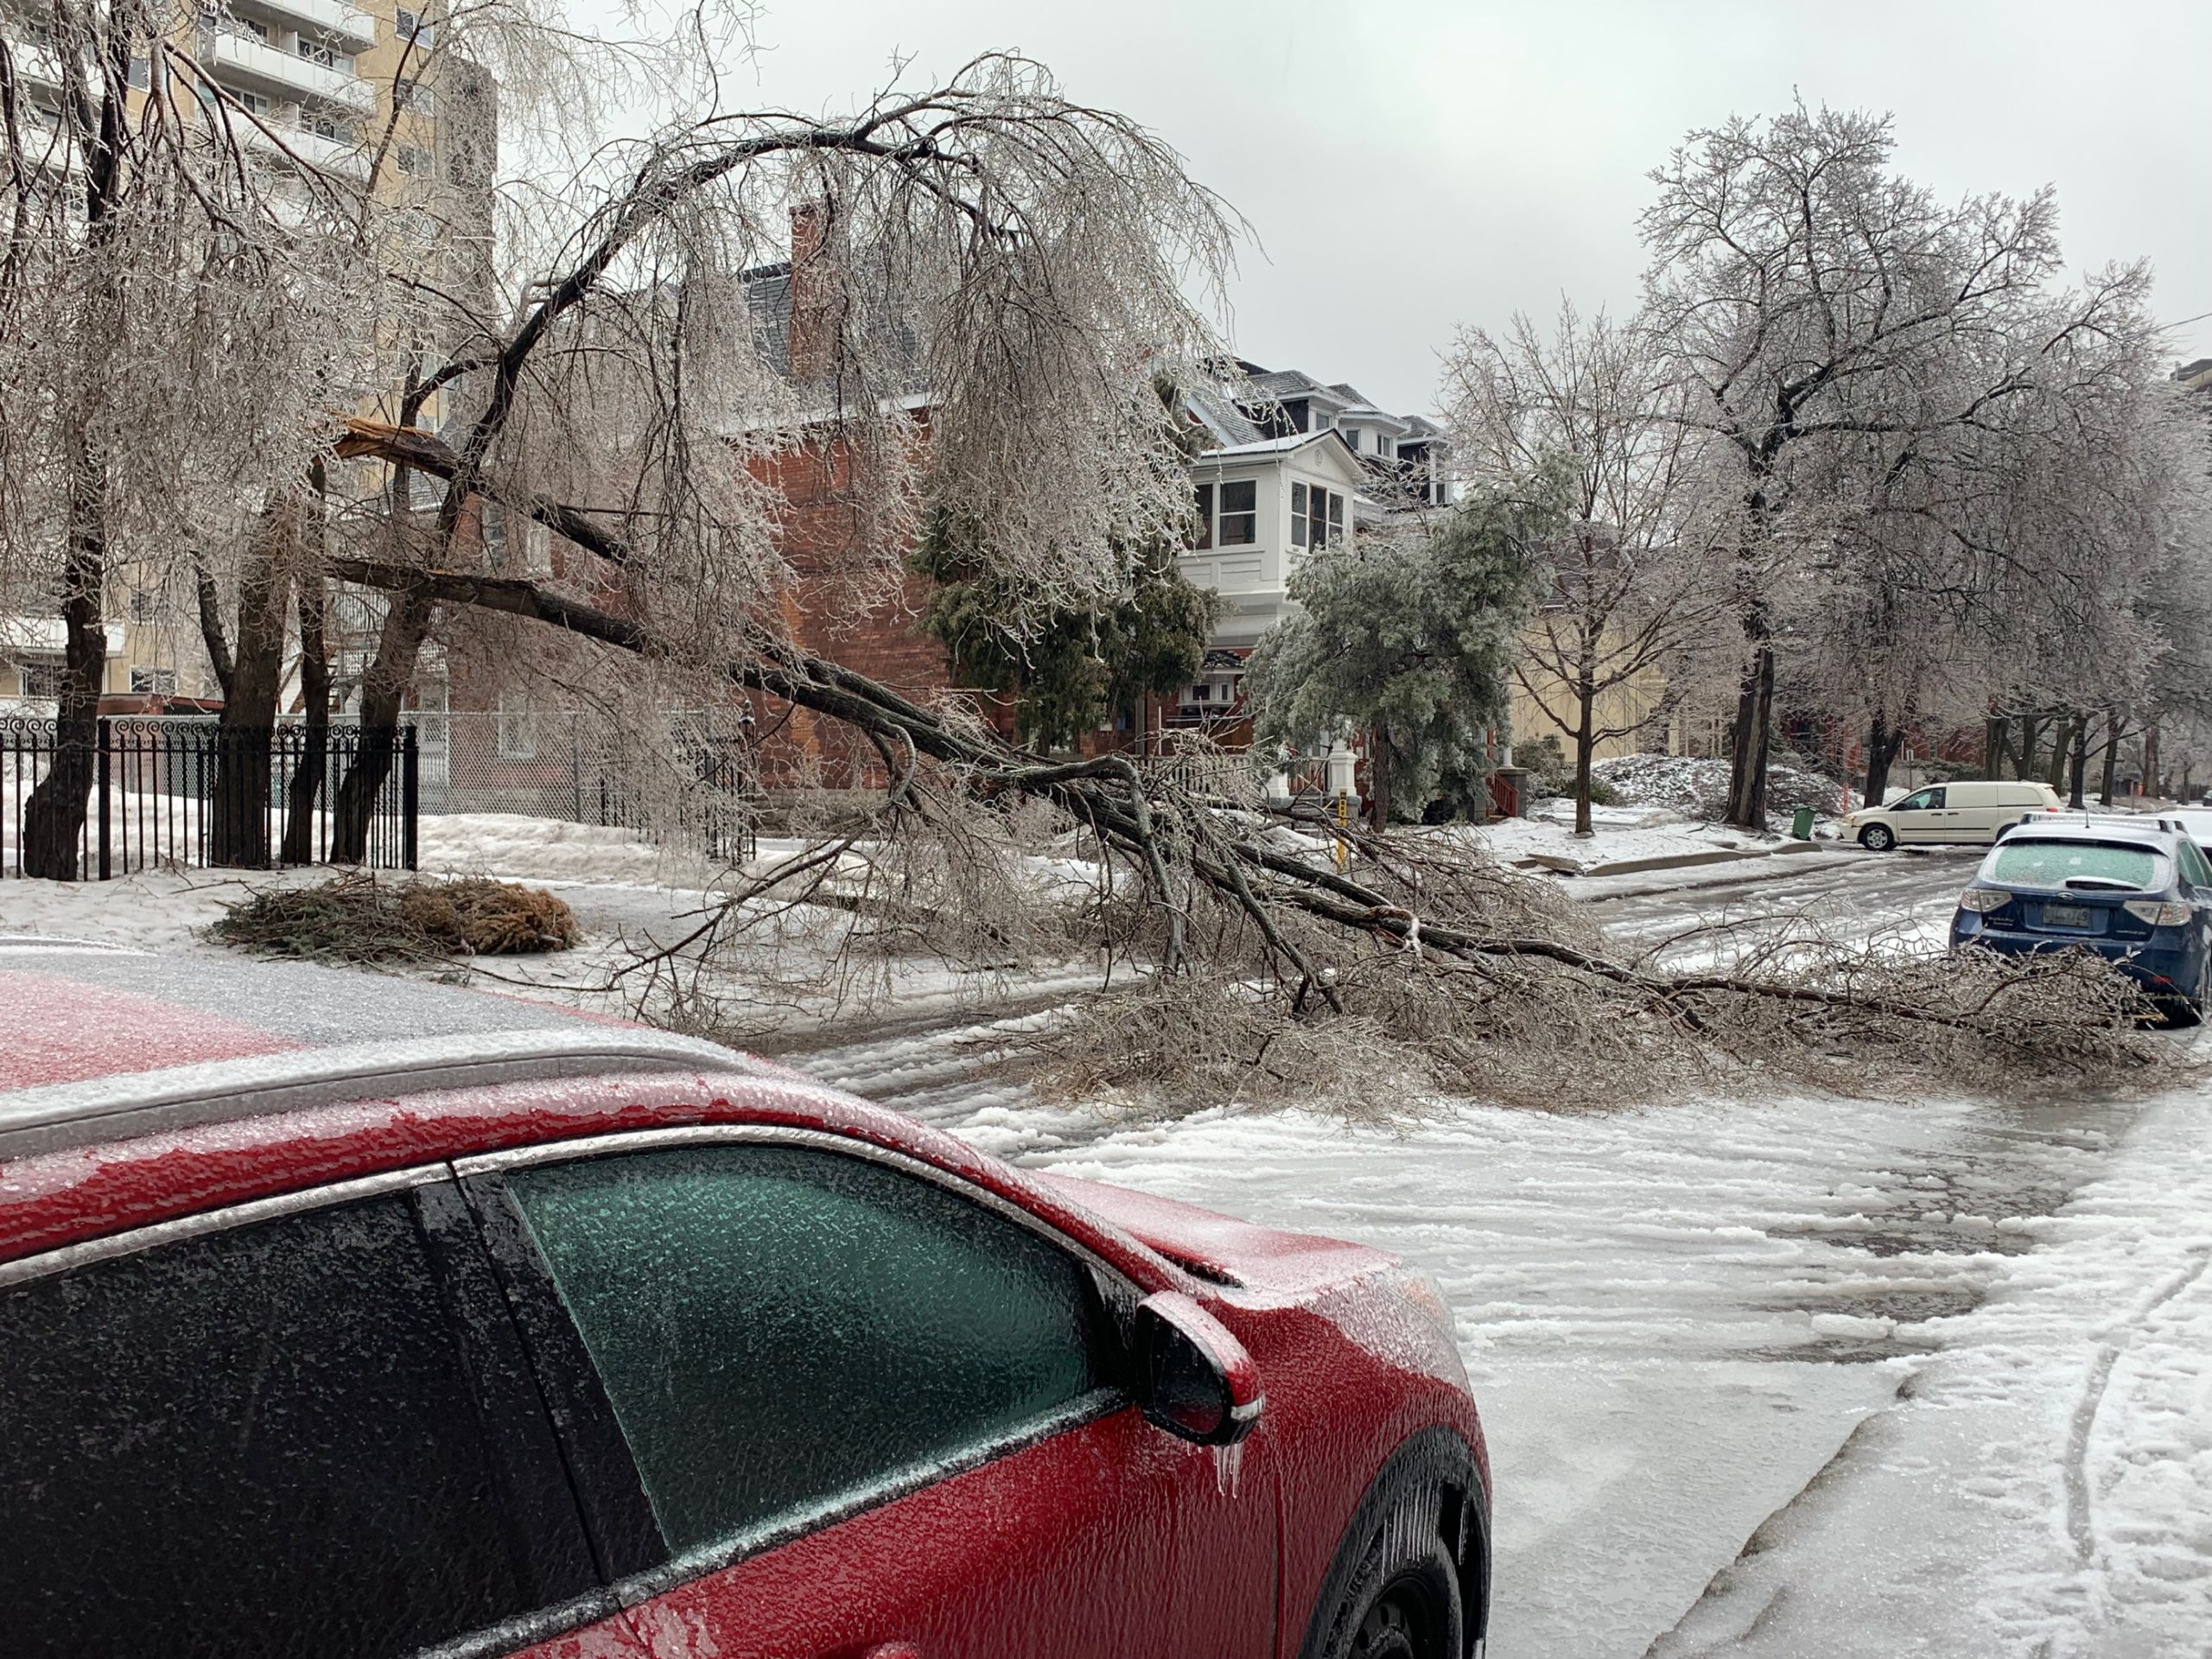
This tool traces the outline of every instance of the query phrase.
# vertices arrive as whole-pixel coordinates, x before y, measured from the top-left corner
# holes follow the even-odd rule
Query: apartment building
[[[490,187],[496,158],[496,90],[484,71],[444,48],[437,9],[385,0],[180,0],[171,45],[189,54],[200,74],[191,90],[200,119],[226,123],[278,204],[304,198],[311,182],[370,194],[430,276],[453,292],[488,292],[492,235]],[[103,706],[114,713],[197,703],[219,696],[202,649],[190,595],[119,574],[105,601],[108,663]],[[51,22],[24,0],[0,0],[0,25],[28,98],[29,130],[59,133],[62,75]],[[59,616],[0,615],[0,702],[39,709],[57,693],[63,631]],[[376,604],[340,603],[334,620],[343,654],[349,637],[374,628]],[[31,161],[73,179],[81,163],[58,141]],[[130,85],[143,99],[163,70],[144,57],[132,62]],[[389,420],[397,414],[397,387],[388,406],[363,411]],[[444,412],[433,397],[421,418],[435,426]]]

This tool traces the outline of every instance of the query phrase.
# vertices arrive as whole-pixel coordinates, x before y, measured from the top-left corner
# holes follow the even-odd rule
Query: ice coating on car
[[[10,1039],[0,1050],[0,1093],[151,1068],[268,1052],[297,1046],[294,1040],[266,1028],[140,992],[27,969],[0,966],[0,1010],[4,1010]]]

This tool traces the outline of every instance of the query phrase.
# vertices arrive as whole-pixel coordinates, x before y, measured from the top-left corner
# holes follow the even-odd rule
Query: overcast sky
[[[1945,195],[2057,186],[2067,257],[2075,270],[2146,255],[2157,268],[2158,315],[2172,321],[2212,311],[2212,138],[2203,88],[2212,61],[2212,3],[2205,0],[1861,0],[1821,4],[1757,0],[764,0],[755,67],[761,103],[820,111],[849,107],[887,79],[894,51],[914,57],[909,78],[944,76],[979,50],[1016,48],[1051,65],[1074,99],[1123,111],[1154,128],[1255,226],[1232,289],[1234,343],[1248,359],[1352,383],[1384,407],[1425,411],[1434,397],[1437,355],[1461,325],[1501,326],[1516,308],[1548,315],[1564,290],[1586,308],[1633,305],[1643,262],[1634,223],[1650,191],[1646,175],[1691,128],[1786,106],[1791,98],[1893,111],[1902,169]],[[2212,355],[2212,320],[2172,333],[2176,360]]]

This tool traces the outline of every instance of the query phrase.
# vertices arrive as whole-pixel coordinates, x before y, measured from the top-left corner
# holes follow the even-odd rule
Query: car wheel
[[[2166,1025],[2169,1028],[2187,1029],[2198,1026],[2203,1020],[2203,1009],[2201,999],[2176,996],[2158,998],[2158,1006]]]
[[[1370,1487],[1344,1535],[1317,1601],[1300,1659],[1465,1659],[1483,1627],[1487,1556],[1478,1498],[1479,1479],[1465,1444],[1447,1430],[1418,1435],[1398,1452]]]
[[[1868,850],[1878,853],[1891,850],[1896,843],[1894,835],[1887,826],[1877,823],[1868,826],[1862,830],[1859,837],[1859,844]]]

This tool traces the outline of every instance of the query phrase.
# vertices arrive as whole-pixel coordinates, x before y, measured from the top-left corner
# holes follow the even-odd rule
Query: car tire
[[[1465,1659],[1485,1626],[1488,1551],[1478,1475],[1466,1445],[1450,1431],[1434,1428],[1408,1440],[1372,1483],[1344,1532],[1316,1603],[1300,1659]]]
[[[2204,1013],[2202,998],[2176,997],[2158,998],[2158,1007],[2166,1026],[2174,1029],[2188,1029],[2196,1027],[2202,1022]]]
[[[1887,826],[1878,823],[1867,826],[1862,830],[1858,838],[1860,845],[1867,850],[1878,853],[1891,850],[1897,843],[1894,834]]]

